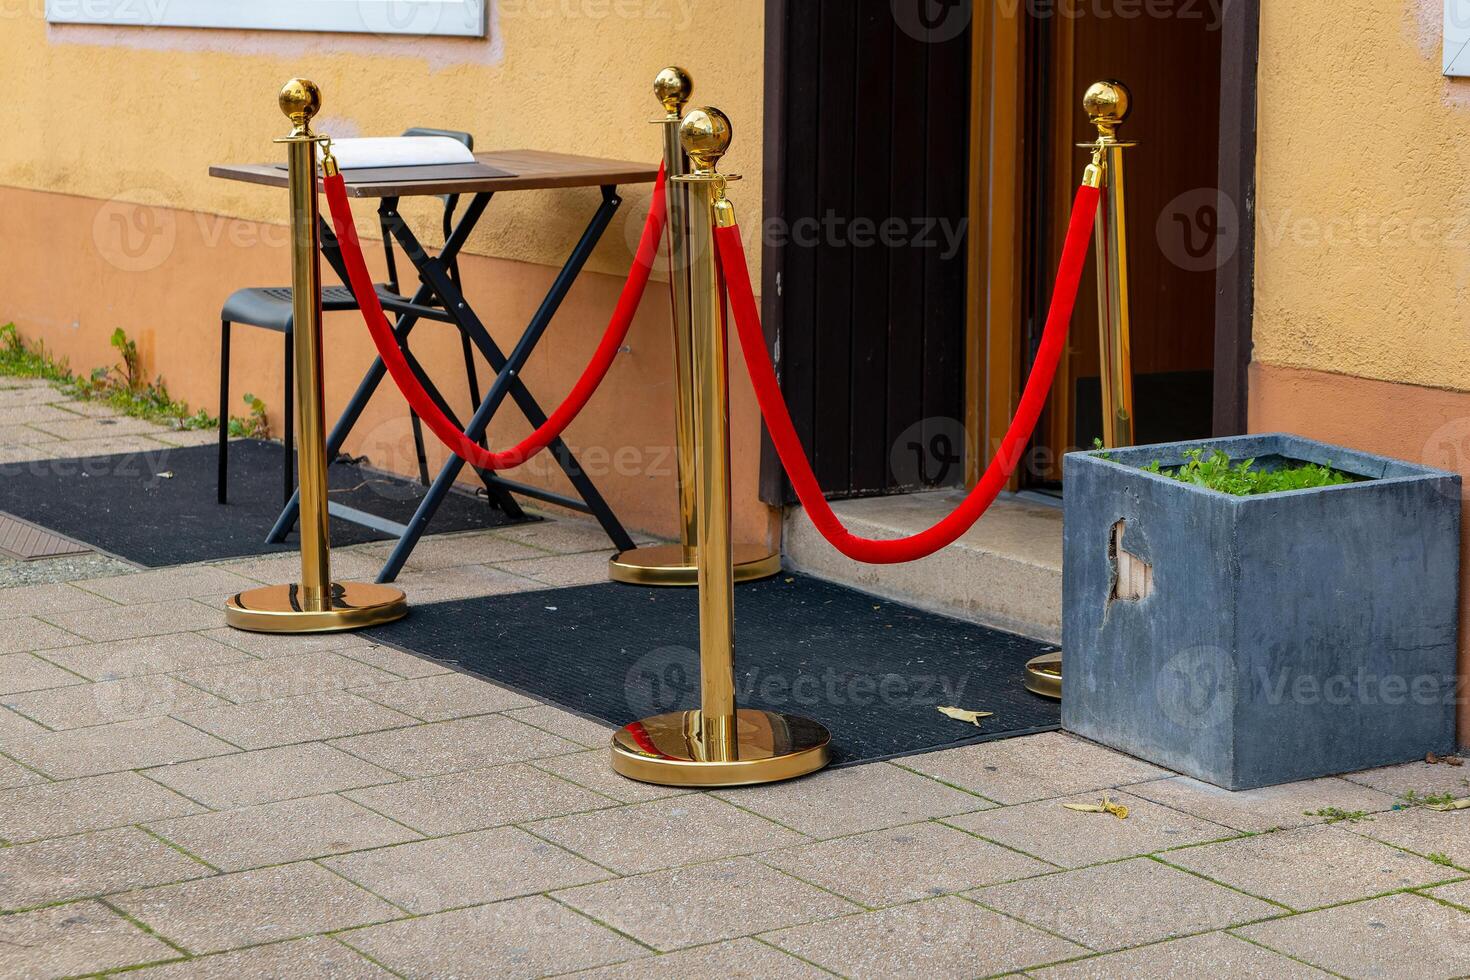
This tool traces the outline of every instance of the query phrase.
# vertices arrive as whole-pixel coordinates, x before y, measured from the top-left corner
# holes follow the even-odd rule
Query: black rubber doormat
[[[244,440],[231,443],[229,505],[219,506],[216,497],[217,446],[211,445],[86,458],[0,464],[0,511],[135,564],[156,567],[296,550],[297,540],[294,532],[283,546],[264,542],[281,509],[281,446],[264,441]],[[412,515],[424,491],[417,482],[382,475],[352,464],[335,463],[328,469],[332,501],[404,524]],[[481,499],[451,492],[431,526],[433,532],[460,531],[505,525],[505,516]],[[330,529],[334,546],[389,539],[389,535],[333,518]]]
[[[800,576],[780,576],[736,588],[737,695],[740,705],[803,715],[825,724],[833,734],[835,764],[853,764],[1058,728],[1059,705],[1025,691],[1022,670],[1028,659],[1056,647],[883,600],[839,586]],[[373,640],[472,673],[539,699],[618,726],[663,711],[698,707],[698,615],[694,591],[603,584],[481,598],[415,607],[406,620],[366,632]],[[939,713],[942,705],[995,713],[978,728]]]

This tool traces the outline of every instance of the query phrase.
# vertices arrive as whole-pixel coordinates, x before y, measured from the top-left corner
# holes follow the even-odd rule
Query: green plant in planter
[[[1355,482],[1353,477],[1324,465],[1309,463],[1273,469],[1257,468],[1255,458],[1234,464],[1227,454],[1220,450],[1211,451],[1207,457],[1204,447],[1183,452],[1187,462],[1177,467],[1164,467],[1158,459],[1142,469],[1147,472],[1230,495],[1247,496],[1338,485]],[[1098,439],[1093,442],[1099,458],[1111,460],[1111,455],[1103,450],[1103,443]]]
[[[1180,467],[1165,468],[1156,460],[1144,471],[1219,492],[1239,496],[1247,496],[1338,485],[1354,482],[1352,477],[1320,464],[1308,463],[1274,469],[1257,468],[1254,458],[1233,464],[1226,452],[1215,450],[1206,457],[1204,448],[1185,451],[1186,462]]]

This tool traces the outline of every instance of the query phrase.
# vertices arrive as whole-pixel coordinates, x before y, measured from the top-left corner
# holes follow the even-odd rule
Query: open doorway
[[[1028,112],[1033,137],[1028,140],[1025,196],[1031,213],[1023,271],[1022,356],[1025,371],[1040,340],[1072,198],[1089,156],[1078,144],[1096,139],[1096,130],[1081,109],[1082,92],[1098,79],[1121,79],[1133,95],[1133,111],[1119,135],[1139,145],[1125,152],[1135,436],[1140,444],[1209,437],[1213,428],[1215,268],[1210,260],[1218,233],[1218,182],[1221,39],[1219,26],[1202,15],[1147,16],[1124,18],[1098,4],[1078,4],[1071,16],[1027,17]],[[1071,341],[1021,479],[1023,488],[1057,489],[1061,455],[1092,444],[1102,433],[1098,319],[1095,262],[1090,261],[1073,323]]]
[[[1074,145],[1096,137],[1080,106],[1088,83],[1118,77],[1133,91],[1134,111],[1122,135],[1141,144],[1129,152],[1127,173],[1136,424],[1140,443],[1243,432],[1251,311],[1255,69],[1259,0],[1181,0],[1141,6],[1124,0],[977,4],[967,0],[767,0],[764,178],[767,239],[763,247],[762,302],[768,338],[797,427],[831,498],[899,493],[974,483],[1008,427],[1044,320],[1071,200],[1088,155]],[[1096,299],[1090,269],[1078,302],[1069,354],[1014,488],[1057,491],[1064,452],[1089,445],[1100,426]],[[795,502],[769,448],[762,465],[762,498],[773,505]],[[856,245],[854,235],[892,218],[904,223],[905,241]]]
[[[1133,111],[1119,135],[1140,145],[1125,152],[1136,439],[1141,443],[1194,439],[1243,431],[1251,307],[1252,232],[1249,207],[1254,169],[1256,2],[1131,4],[1091,2],[999,5],[978,17],[975,77],[980,99],[972,203],[971,332],[976,381],[971,386],[970,424],[983,441],[973,446],[971,479],[1005,430],[1044,326],[1072,199],[1089,155],[1076,144],[1094,141],[1097,133],[1080,107],[1085,88],[1098,79],[1121,79],[1133,94]],[[1095,268],[1089,260],[1073,321],[1070,343],[1041,423],[1014,485],[1018,489],[1059,492],[1064,452],[1091,446],[1101,427]]]

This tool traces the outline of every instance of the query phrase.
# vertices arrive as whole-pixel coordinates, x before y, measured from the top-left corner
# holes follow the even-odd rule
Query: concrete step
[[[935,555],[911,564],[878,566],[857,563],[841,555],[824,540],[799,506],[788,510],[784,528],[786,561],[792,569],[911,605],[1050,642],[1060,642],[1061,619],[1062,513],[1059,506],[1008,497],[1002,499],[959,541]],[[958,491],[951,490],[835,502],[832,508],[855,535],[883,540],[921,532],[951,512],[963,497]]]

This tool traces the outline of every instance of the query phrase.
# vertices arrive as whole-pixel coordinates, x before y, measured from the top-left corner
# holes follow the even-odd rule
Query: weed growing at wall
[[[172,398],[162,378],[151,380],[144,374],[137,345],[121,328],[114,331],[110,342],[120,358],[117,364],[96,368],[84,377],[73,373],[65,360],[55,358],[42,342],[29,342],[22,338],[14,324],[0,325],[0,376],[45,379],[68,395],[79,400],[107,404],[123,414],[184,430],[213,428],[219,421],[204,410],[193,411],[185,404]],[[265,403],[248,393],[244,398],[249,411],[246,417],[232,417],[229,423],[231,436],[265,438],[269,436]]]

